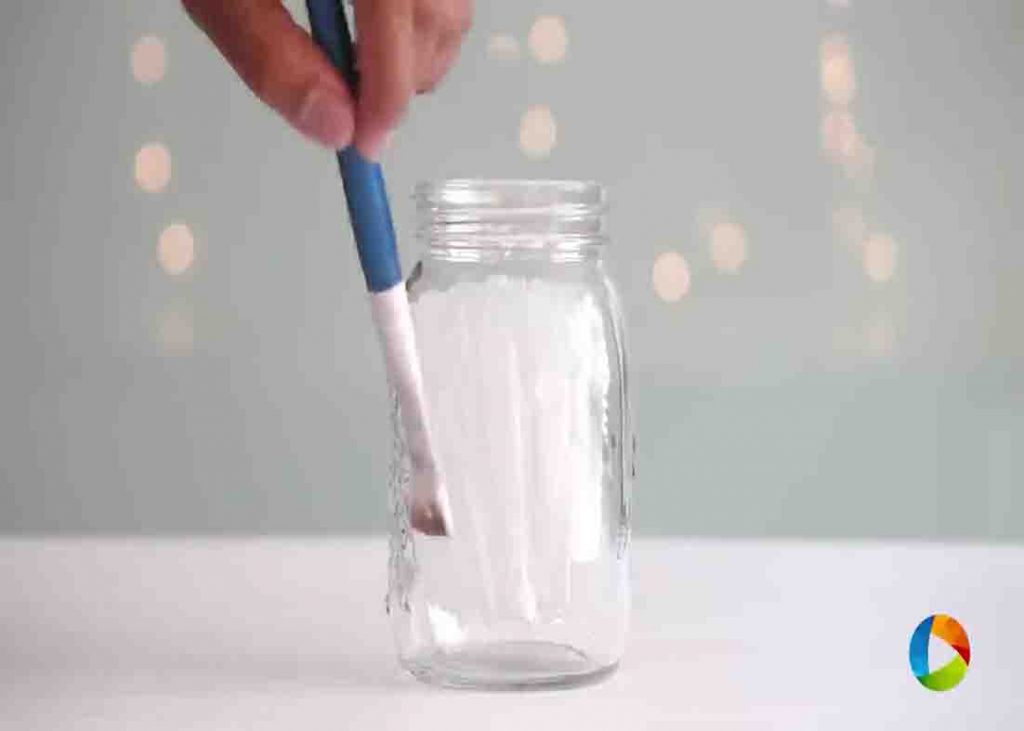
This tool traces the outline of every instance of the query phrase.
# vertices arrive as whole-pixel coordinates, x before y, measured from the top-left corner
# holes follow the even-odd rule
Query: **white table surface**
[[[767,728],[1024,729],[1024,549],[1011,547],[643,540],[633,543],[634,612],[631,642],[620,671],[600,685],[565,691],[498,693],[440,690],[420,684],[397,668],[383,606],[386,547],[385,539],[52,539],[0,541],[0,729],[41,729],[514,729]],[[934,612],[951,613],[965,625],[972,645],[972,662],[964,683],[949,693],[934,693],[917,685],[906,658],[910,634],[920,620]]]

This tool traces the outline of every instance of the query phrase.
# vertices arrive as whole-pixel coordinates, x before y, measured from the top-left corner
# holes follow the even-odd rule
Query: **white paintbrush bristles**
[[[613,362],[600,303],[586,284],[492,275],[481,281],[463,281],[441,290],[424,291],[411,308],[434,435],[432,446],[445,469],[445,486],[458,522],[458,534],[420,553],[420,571],[431,571],[418,588],[432,593],[423,600],[441,606],[460,606],[460,621],[489,623],[501,621],[552,622],[572,611],[572,582],[599,581],[602,553],[610,549],[606,464]]]
[[[409,497],[410,523],[413,529],[427,535],[439,536],[450,535],[452,530],[452,520],[448,498],[441,471],[428,428],[422,376],[405,284],[401,282],[390,289],[371,294],[371,311],[381,339],[389,381],[396,391],[411,464],[412,482]]]

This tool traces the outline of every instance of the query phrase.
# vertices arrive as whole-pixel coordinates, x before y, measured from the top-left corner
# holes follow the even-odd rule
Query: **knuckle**
[[[316,85],[314,79],[284,74],[267,54],[255,54],[243,76],[255,95],[288,118],[298,114],[306,104]]]

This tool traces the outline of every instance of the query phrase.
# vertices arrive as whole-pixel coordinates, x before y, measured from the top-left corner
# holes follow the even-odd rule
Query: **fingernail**
[[[336,150],[343,148],[351,142],[353,123],[351,111],[339,95],[321,87],[314,87],[307,95],[300,109],[296,124],[301,131],[323,144]]]
[[[371,160],[375,161],[379,160],[380,156],[389,148],[394,136],[394,130],[376,134],[365,137],[358,142],[359,149],[363,156]]]

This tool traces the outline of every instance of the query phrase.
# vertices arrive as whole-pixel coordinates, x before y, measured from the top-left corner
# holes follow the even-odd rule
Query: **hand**
[[[473,0],[355,0],[357,54],[360,73],[359,99],[355,100],[338,72],[301,27],[296,24],[280,0],[183,0],[183,6],[195,22],[202,28],[249,87],[299,131],[329,148],[340,149],[354,143],[363,155],[376,160],[393,130],[403,116],[413,92],[431,91],[452,67],[471,21]]]

